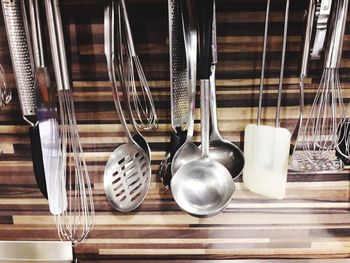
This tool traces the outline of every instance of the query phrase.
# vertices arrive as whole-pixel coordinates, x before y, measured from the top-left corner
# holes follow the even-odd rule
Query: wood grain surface
[[[276,201],[253,194],[246,189],[239,177],[237,188],[227,209],[216,217],[199,219],[182,212],[173,199],[170,192],[164,188],[157,174],[160,161],[164,158],[171,130],[170,121],[169,67],[168,40],[168,17],[166,0],[131,0],[127,2],[136,49],[146,73],[155,102],[159,119],[159,129],[143,132],[152,149],[152,182],[146,199],[136,211],[126,214],[115,211],[109,205],[103,192],[103,173],[105,164],[111,152],[120,144],[126,141],[113,104],[103,49],[103,0],[63,0],[62,10],[67,51],[76,107],[79,130],[93,186],[96,215],[96,224],[85,242],[74,249],[76,256],[82,262],[99,262],[116,259],[125,262],[129,260],[165,260],[176,259],[180,262],[193,262],[191,260],[300,258],[307,259],[337,259],[350,257],[350,196],[349,170],[333,173],[316,174],[289,173],[285,200]],[[255,121],[258,95],[263,28],[266,0],[217,0],[218,61],[217,70],[217,92],[219,125],[223,136],[243,147],[243,133],[245,125]],[[0,158],[0,240],[58,240],[57,231],[46,200],[42,197],[36,186],[31,162],[28,127],[22,119],[14,81],[3,21],[0,26],[0,58],[5,68],[13,93],[12,103],[0,110],[0,148],[4,151]],[[309,2],[304,0],[292,0],[289,25],[284,89],[282,101],[281,126],[293,131],[298,115],[299,86],[298,81],[304,10]],[[270,34],[268,46],[266,90],[263,115],[264,122],[268,124],[274,123],[283,23],[284,0],[272,0]],[[312,61],[306,81],[306,104],[309,109],[315,95],[322,72],[323,61]],[[350,25],[345,40],[340,75],[346,102],[350,99]],[[195,132],[195,141],[200,142],[199,111],[197,102]]]

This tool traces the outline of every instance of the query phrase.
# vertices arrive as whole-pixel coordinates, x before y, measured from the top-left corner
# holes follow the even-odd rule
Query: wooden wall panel
[[[148,78],[159,116],[159,130],[143,132],[152,149],[152,180],[150,192],[144,202],[137,211],[125,214],[113,210],[107,203],[103,189],[103,170],[110,153],[125,140],[112,100],[103,51],[103,1],[93,0],[63,0],[62,9],[66,42],[78,121],[78,125],[93,186],[97,219],[95,227],[86,241],[75,249],[76,256],[83,262],[94,262],[105,259],[181,259],[220,259],[253,258],[341,258],[350,256],[349,170],[332,174],[312,174],[292,173],[288,175],[287,194],[285,199],[280,201],[271,200],[251,193],[242,185],[242,178],[238,179],[237,189],[228,208],[221,214],[212,218],[200,219],[192,217],[181,211],[172,198],[171,193],[163,187],[157,175],[157,170],[166,150],[170,132],[170,112],[167,0],[127,0],[136,47]],[[244,126],[255,121],[258,94],[265,0],[217,0],[217,6],[219,62],[217,68],[217,89],[219,124],[224,136],[242,147]],[[4,153],[0,157],[0,240],[57,240],[55,225],[47,204],[36,187],[32,169],[27,124],[22,120],[16,93],[3,22],[0,26],[0,58],[5,68],[14,95],[11,104],[0,110],[0,146]],[[291,4],[286,66],[282,107],[282,125],[293,131],[298,115],[298,70],[303,22],[303,12],[309,1],[293,0]],[[285,1],[273,0],[268,53],[264,121],[272,124],[274,120],[274,110],[278,80],[284,5]],[[350,99],[350,25],[347,29],[340,73],[346,100]],[[322,61],[311,63],[306,85],[306,102],[309,109],[315,94],[322,72]],[[195,141],[199,143],[199,113],[196,109]]]

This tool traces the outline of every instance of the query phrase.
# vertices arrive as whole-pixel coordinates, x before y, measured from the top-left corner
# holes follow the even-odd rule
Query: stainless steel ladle
[[[187,212],[198,217],[204,217],[213,216],[219,213],[229,204],[232,195],[235,190],[235,186],[230,173],[222,164],[210,158],[209,153],[209,95],[210,56],[211,32],[214,0],[201,0],[198,5],[199,16],[200,48],[200,69],[199,73],[200,77],[201,95],[201,124],[202,156],[198,159],[191,161],[180,167],[171,180],[171,190],[174,198],[178,205]]]
[[[218,127],[217,116],[216,96],[215,73],[216,66],[217,62],[217,50],[216,29],[216,25],[215,6],[214,6],[212,30],[212,60],[210,82],[210,105],[211,127],[212,128],[209,140],[209,154],[210,158],[220,163],[226,167],[229,171],[233,179],[235,179],[242,174],[245,161],[243,152],[234,144],[229,141],[224,139],[220,134]]]

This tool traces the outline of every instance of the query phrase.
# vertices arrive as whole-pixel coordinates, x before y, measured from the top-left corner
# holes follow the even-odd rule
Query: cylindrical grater
[[[168,0],[169,34],[170,73],[171,122],[172,130],[170,141],[165,159],[162,162],[160,166],[159,175],[163,183],[167,188],[170,187],[171,174],[170,173],[170,165],[175,152],[182,146],[186,139],[187,133],[186,126],[187,128],[187,119],[189,111],[189,73],[187,65],[186,53],[184,39],[184,30],[182,20],[181,0]]]
[[[187,121],[187,117],[189,109],[188,106],[188,98],[189,94],[188,89],[189,85],[188,80],[188,73],[184,40],[181,10],[181,5],[179,0],[169,0],[169,41],[170,63],[170,75],[171,97],[171,123],[174,130],[178,127],[183,129]]]
[[[1,0],[5,24],[14,73],[22,112],[23,118],[33,126],[36,122],[37,98],[37,92],[35,87],[34,74],[34,68],[32,52],[29,35],[26,14],[24,7],[24,0]]]

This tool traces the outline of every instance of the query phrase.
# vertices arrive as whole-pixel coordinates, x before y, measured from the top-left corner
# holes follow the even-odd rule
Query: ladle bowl
[[[237,179],[242,173],[244,167],[245,161],[243,156],[243,152],[234,144],[226,140],[222,139],[223,140],[210,140],[209,149],[209,157],[213,160],[217,161],[221,164],[230,172],[232,179]]]
[[[191,141],[186,141],[180,148],[176,153],[174,156],[171,167],[171,172],[173,176],[174,176],[177,171],[183,166],[189,162],[199,159],[201,156],[201,152],[199,148]]]
[[[180,168],[172,179],[171,182],[171,189],[176,203],[184,210],[192,215],[199,217],[206,217],[213,216],[221,212],[229,204],[232,195],[235,190],[235,185],[232,181],[231,175],[225,167],[209,157],[203,157],[199,159],[189,162]]]

